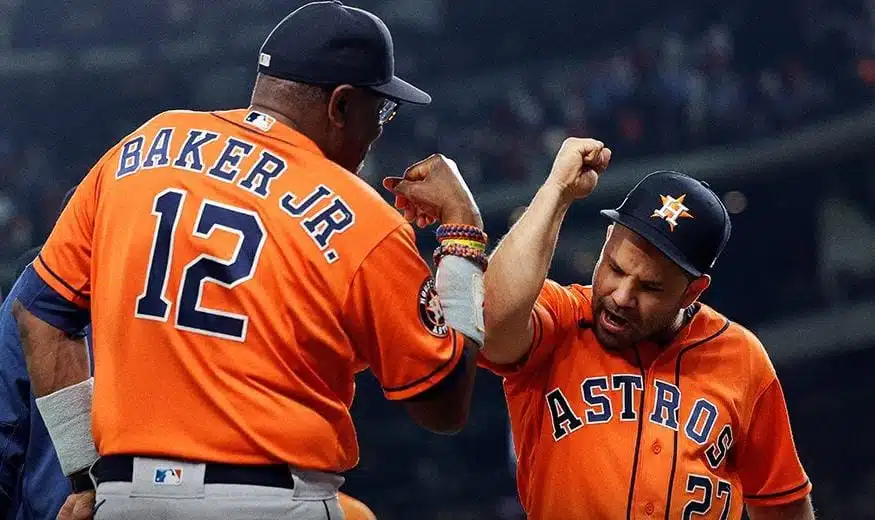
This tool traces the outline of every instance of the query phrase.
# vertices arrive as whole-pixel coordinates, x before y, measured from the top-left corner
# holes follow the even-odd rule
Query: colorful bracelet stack
[[[461,257],[473,261],[485,271],[488,264],[486,249],[488,237],[484,232],[475,226],[461,225],[440,225],[436,233],[440,245],[434,252],[434,265],[438,265],[441,258],[448,255]]]

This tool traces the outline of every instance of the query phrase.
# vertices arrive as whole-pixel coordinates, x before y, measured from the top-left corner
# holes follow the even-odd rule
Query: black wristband
[[[96,489],[95,488],[94,483],[90,475],[88,467],[68,476],[68,481],[70,482],[73,494]]]

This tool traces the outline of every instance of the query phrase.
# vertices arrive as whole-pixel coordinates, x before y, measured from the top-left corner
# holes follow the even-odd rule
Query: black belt
[[[281,464],[267,465],[243,465],[220,463],[205,463],[204,484],[229,484],[248,485],[294,489],[294,481],[289,466]],[[111,455],[99,458],[92,469],[92,473],[98,485],[104,482],[132,482],[134,456],[122,455]],[[187,463],[198,463],[189,461],[183,461]]]

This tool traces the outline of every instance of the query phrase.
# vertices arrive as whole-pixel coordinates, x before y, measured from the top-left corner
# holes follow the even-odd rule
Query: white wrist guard
[[[448,255],[441,258],[436,272],[435,289],[441,301],[446,323],[454,329],[460,332],[482,347],[484,339],[483,306],[483,271],[476,263],[461,257]]]
[[[37,406],[56,450],[62,470],[66,476],[89,467],[97,460],[98,456],[91,429],[91,421],[93,382],[93,377],[80,383],[64,388],[53,393],[36,399]]]

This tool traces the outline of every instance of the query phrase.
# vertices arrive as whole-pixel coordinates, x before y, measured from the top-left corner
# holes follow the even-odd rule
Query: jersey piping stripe
[[[637,346],[635,352],[642,378],[642,390],[638,410],[638,428],[634,455],[633,460],[632,474],[630,480],[629,493],[627,501],[626,519],[631,520],[631,515],[632,503],[636,478],[642,431],[643,427],[644,405],[646,398],[646,375]]]
[[[53,276],[56,280],[73,293],[77,296],[85,300],[90,300],[90,297],[79,290],[76,289],[59,276],[56,272],[51,269],[42,257],[40,253],[37,257],[44,268],[49,274]]]
[[[324,499],[322,502],[326,514],[327,520],[331,520],[331,516],[330,511],[328,507],[327,503]]]
[[[775,493],[758,495],[752,495],[745,494],[744,497],[746,499],[767,499],[776,498],[792,494],[801,490],[808,486],[810,481],[809,479],[806,479],[804,483],[791,489]]]
[[[453,330],[452,339],[452,349],[450,358],[428,374],[412,382],[396,387],[384,388],[384,392],[396,392],[405,390],[415,386],[432,377],[443,370],[455,360],[457,348],[457,333]],[[461,362],[461,357],[457,362]]]
[[[707,343],[721,335],[729,328],[730,322],[727,320],[719,330],[710,336],[704,339],[694,343],[684,348],[679,352],[676,363],[675,386],[680,390],[680,372],[682,359],[685,353],[694,348],[698,347]],[[665,520],[669,520],[671,508],[671,501],[676,470],[679,438],[680,425],[678,425],[678,429],[674,431],[674,445],[666,504],[665,515]]]

